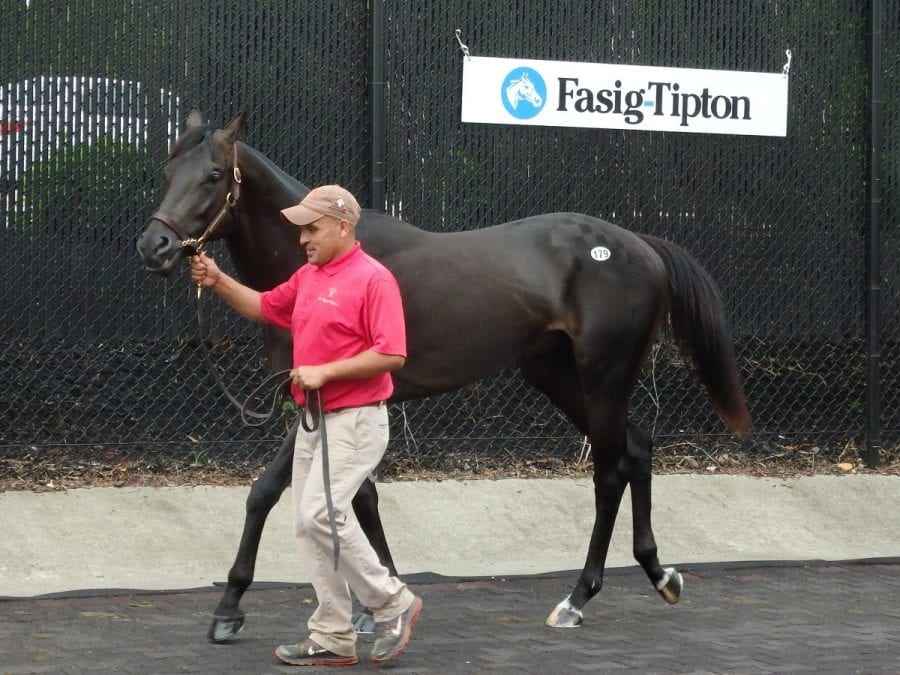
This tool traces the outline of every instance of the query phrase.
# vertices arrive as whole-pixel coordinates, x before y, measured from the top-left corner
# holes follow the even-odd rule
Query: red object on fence
[[[0,134],[18,133],[24,130],[27,125],[27,121],[3,120],[5,121],[0,121]]]

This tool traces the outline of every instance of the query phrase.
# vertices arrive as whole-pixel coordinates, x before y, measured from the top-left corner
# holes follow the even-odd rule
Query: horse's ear
[[[189,130],[202,125],[206,123],[201,112],[197,109],[193,109],[189,115],[186,121],[185,126],[185,130]]]
[[[239,137],[246,121],[249,116],[249,112],[245,109],[222,130],[216,134],[222,140],[229,142],[233,144]]]

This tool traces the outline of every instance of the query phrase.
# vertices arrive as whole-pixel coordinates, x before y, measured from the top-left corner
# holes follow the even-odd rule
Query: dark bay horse
[[[387,215],[366,210],[356,230],[363,248],[392,270],[401,288],[407,324],[408,358],[405,367],[395,373],[395,402],[457,389],[504,368],[517,366],[527,382],[548,397],[591,441],[596,514],[585,565],[570,595],[551,612],[546,623],[557,628],[580,625],[583,607],[602,587],[605,562],[616,515],[625,487],[630,483],[633,508],[633,554],[666,602],[677,602],[683,585],[680,573],[660,565],[651,525],[651,438],[627,419],[629,399],[651,345],[668,314],[678,346],[696,372],[717,412],[732,431],[745,434],[751,425],[717,288],[709,276],[684,250],[659,238],[635,234],[588,215],[565,213],[541,215],[478,230],[439,234],[426,232]],[[220,131],[206,125],[195,111],[174,146],[164,170],[167,191],[136,245],[146,270],[168,276],[191,249],[181,244],[202,235],[224,240],[240,279],[257,290],[269,289],[287,278],[305,259],[296,228],[282,220],[278,211],[297,202],[309,190],[257,151],[237,140],[244,123],[243,113]],[[216,642],[233,637],[244,623],[239,601],[251,582],[264,521],[290,480],[295,425],[272,462],[250,490],[242,540],[208,636]],[[384,563],[395,573],[377,508],[377,491],[369,480],[352,501],[355,513]],[[275,370],[290,368],[291,350],[287,332],[265,328],[266,352]]]

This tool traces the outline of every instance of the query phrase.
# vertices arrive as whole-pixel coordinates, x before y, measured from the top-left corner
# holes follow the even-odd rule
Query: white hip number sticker
[[[611,251],[607,248],[602,246],[598,246],[593,248],[590,252],[592,258],[597,261],[604,261],[608,260],[611,256]]]

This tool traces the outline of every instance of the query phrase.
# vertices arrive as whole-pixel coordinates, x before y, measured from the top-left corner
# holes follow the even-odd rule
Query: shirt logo
[[[328,292],[328,296],[321,296],[317,299],[321,302],[335,306],[339,306],[339,303],[332,298],[337,294],[338,290],[336,287],[330,287]]]

